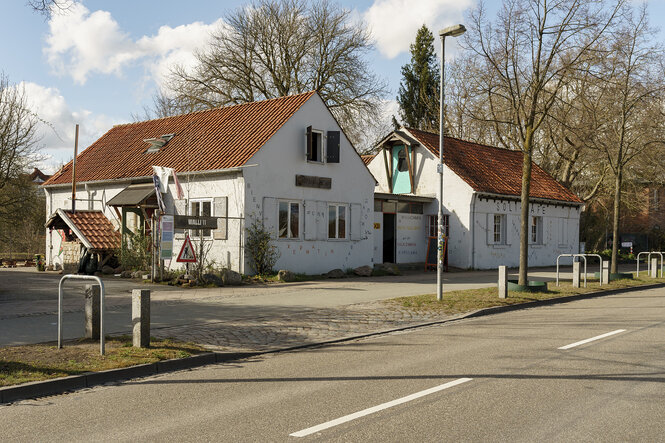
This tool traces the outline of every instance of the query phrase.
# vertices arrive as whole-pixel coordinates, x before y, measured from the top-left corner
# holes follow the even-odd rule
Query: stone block
[[[602,263],[601,284],[602,285],[610,284],[609,283],[609,268],[610,262],[605,260]]]
[[[653,278],[657,278],[658,274],[658,258],[656,257],[652,257],[650,261],[649,277]]]
[[[100,286],[89,284],[85,286],[85,338],[100,339]]]
[[[150,290],[144,289],[134,289],[132,292],[132,314],[133,336],[133,347],[150,347]]]
[[[581,264],[579,261],[574,261],[573,264],[573,275],[572,277],[573,287],[578,288],[580,288]]]
[[[369,266],[365,265],[367,266],[361,266],[354,269],[354,274],[359,276],[368,277],[372,275],[373,268]]]

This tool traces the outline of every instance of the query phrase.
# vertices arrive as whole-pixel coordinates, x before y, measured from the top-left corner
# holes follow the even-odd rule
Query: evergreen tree
[[[400,84],[399,93],[397,100],[400,106],[400,117],[406,126],[438,133],[439,121],[439,87],[440,77],[437,58],[434,48],[434,36],[424,24],[417,32],[415,43],[410,46],[411,58],[410,64],[404,65],[401,69],[403,80]]]

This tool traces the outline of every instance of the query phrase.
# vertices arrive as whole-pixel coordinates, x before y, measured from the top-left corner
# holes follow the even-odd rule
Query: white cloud
[[[72,158],[75,138],[75,125],[79,123],[79,153],[115,124],[119,123],[120,119],[114,119],[105,115],[96,115],[87,110],[72,110],[58,89],[44,86],[29,82],[22,82],[17,86],[24,90],[29,108],[38,116],[39,120],[37,135],[39,139],[39,156],[43,158],[39,167],[49,174],[60,164]]]
[[[134,41],[129,34],[124,32],[109,12],[100,10],[92,12],[78,2],[65,14],[54,15],[49,22],[49,31],[44,52],[50,65],[58,74],[71,76],[76,83],[83,84],[91,74],[101,74],[121,76],[125,68],[141,63],[156,82],[161,82],[170,64],[176,61],[190,67],[194,61],[193,52],[205,44],[211,32],[221,23],[221,19],[209,24],[197,22],[172,28],[168,26],[162,26],[155,35],[142,37]]]
[[[416,32],[425,23],[435,36],[435,48],[439,49],[437,31],[442,28],[462,21],[464,11],[475,3],[471,0],[374,0],[373,4],[364,14],[364,19],[369,25],[375,39],[377,48],[381,54],[390,59],[397,57],[400,53],[408,51],[411,43],[415,40]]]

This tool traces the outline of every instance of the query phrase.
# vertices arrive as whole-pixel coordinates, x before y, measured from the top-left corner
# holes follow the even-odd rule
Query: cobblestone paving
[[[346,306],[341,308],[309,310],[293,315],[224,322],[210,322],[203,324],[184,325],[151,330],[151,335],[160,338],[171,338],[198,343],[212,350],[223,351],[263,351],[280,349],[387,330],[445,319],[443,315],[426,312],[419,312],[383,304],[378,302]]]

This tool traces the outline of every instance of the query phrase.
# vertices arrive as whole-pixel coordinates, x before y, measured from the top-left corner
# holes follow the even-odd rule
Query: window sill
[[[345,242],[350,240],[347,238],[327,238],[327,241],[338,242]]]
[[[490,246],[496,249],[505,249],[509,247],[509,245],[505,244],[491,244],[488,246]]]
[[[312,164],[324,165],[325,163],[324,161],[320,161],[306,160],[307,163]]]

